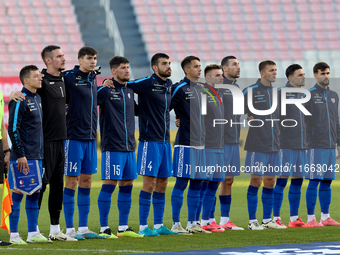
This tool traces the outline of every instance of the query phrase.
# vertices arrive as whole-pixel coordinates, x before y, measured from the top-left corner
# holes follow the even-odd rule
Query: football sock
[[[262,195],[263,213],[263,221],[264,223],[268,222],[268,219],[271,219],[271,216],[273,208],[274,193],[274,189],[272,188],[267,188],[263,187],[262,191]]]
[[[319,199],[320,203],[321,211],[323,214],[329,214],[329,209],[331,201],[331,185],[332,181],[330,180],[321,180],[319,190]]]
[[[37,224],[39,211],[38,199],[40,194],[38,193],[34,193],[31,195],[27,195],[26,197],[26,201],[25,206],[27,218],[28,230],[28,232],[36,232],[37,228]]]
[[[70,229],[74,228],[73,220],[74,210],[75,201],[74,198],[75,194],[75,190],[73,190],[68,188],[64,188],[63,199],[63,205],[65,220],[66,226],[69,230]]]
[[[104,230],[109,226],[108,221],[108,216],[110,211],[111,203],[111,197],[113,192],[114,192],[116,185],[104,184],[103,184],[101,188],[101,190],[98,197],[98,204],[100,223],[101,227],[106,227]]]
[[[218,188],[218,182],[209,181],[208,186],[203,196],[203,207],[202,220],[208,221],[213,207],[214,205],[216,192]]]
[[[124,226],[128,225],[128,220],[131,207],[132,197],[131,199],[132,190],[133,186],[131,185],[127,186],[120,186],[119,189],[117,203],[118,208],[119,212],[119,226]]]
[[[140,225],[143,226],[147,226],[147,220],[149,215],[151,200],[151,193],[141,190],[139,197],[139,217]]]
[[[10,224],[10,232],[12,233],[16,233],[18,232],[18,228],[20,213],[20,206],[23,196],[22,194],[17,194],[19,193],[12,192],[12,203],[13,201],[12,209],[12,213],[9,214]]]
[[[197,210],[198,210],[200,198],[199,195],[200,190],[202,181],[198,180],[195,180],[191,179],[187,195],[187,199],[188,215],[188,221],[196,221]]]
[[[78,191],[77,202],[78,206],[79,222],[79,228],[82,227],[87,227],[88,225],[88,216],[90,209],[90,188],[86,188],[78,187]]]
[[[258,199],[258,189],[260,188],[253,186],[249,185],[247,193],[247,202],[248,208],[249,220],[255,221],[256,220],[256,216]]]
[[[200,216],[202,209],[203,204],[203,200],[204,194],[208,186],[208,182],[202,182],[200,192],[200,200],[199,207],[197,212],[196,219],[198,221],[200,220]]]
[[[315,207],[317,199],[317,192],[318,186],[320,182],[319,180],[309,180],[309,183],[306,192],[307,215],[314,215]],[[308,221],[310,221],[309,219]]]
[[[301,187],[303,182],[303,178],[298,178],[300,179],[291,179],[291,184],[289,189],[288,198],[290,206],[290,215],[291,217],[296,216],[298,216],[298,212],[300,203],[301,193]],[[298,219],[296,218],[297,219],[293,221],[295,221]]]
[[[274,190],[274,201],[273,207],[274,217],[280,217],[280,212],[284,195],[283,194],[284,189],[287,183],[287,179],[283,178],[277,178],[276,183]]]
[[[176,181],[171,196],[172,216],[174,224],[176,222],[180,222],[180,214],[181,208],[183,204],[183,194],[185,189],[186,189],[189,179],[176,177]]]
[[[165,193],[163,193],[155,192],[154,190],[152,199],[154,216],[154,224],[163,224],[163,219],[165,204]]]

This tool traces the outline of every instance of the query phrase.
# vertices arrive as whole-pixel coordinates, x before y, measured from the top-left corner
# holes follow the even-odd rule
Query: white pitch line
[[[28,250],[47,251],[60,251],[85,252],[103,252],[110,253],[114,252],[119,253],[127,252],[132,253],[155,253],[151,251],[147,251],[129,250],[116,250],[98,249],[69,249],[51,248],[19,248],[7,247],[9,248],[1,249],[2,250],[24,250]]]

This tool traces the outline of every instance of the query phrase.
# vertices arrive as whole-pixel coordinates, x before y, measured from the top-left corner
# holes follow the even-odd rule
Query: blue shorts
[[[65,156],[64,175],[69,176],[80,176],[80,174],[93,174],[97,173],[97,157],[96,140],[65,140],[64,145],[65,143]]]
[[[228,167],[228,169],[226,173],[226,176],[239,176],[240,174],[240,161],[239,144],[224,144],[224,165]]]
[[[227,171],[227,168],[224,164],[224,150],[218,149],[205,149],[206,163],[208,174],[207,172],[207,177],[209,181],[211,181],[220,182],[225,180],[225,176]]]
[[[173,172],[174,177],[186,178],[200,180],[209,180],[209,172],[207,171],[206,162],[205,150],[203,148],[202,150],[191,148],[188,146],[176,146],[174,151]]]
[[[282,170],[281,175],[284,176],[290,176],[303,177],[307,176],[307,172],[304,165],[308,163],[308,152],[309,151],[305,150],[281,149],[282,157]]]
[[[309,162],[307,162],[308,166],[305,167],[309,169],[309,173],[306,178],[309,179],[329,180],[333,180],[335,179],[336,171],[336,158],[336,154],[335,149],[322,149],[318,148],[314,149],[310,149],[308,153],[309,155]]]
[[[247,173],[258,175],[268,175],[273,176],[282,174],[281,173],[281,156],[280,152],[263,153],[259,152],[252,152],[248,151],[246,155],[245,165],[244,172]]]
[[[164,142],[147,141],[143,142],[140,141],[138,147],[137,164],[138,174],[143,175],[163,178],[167,178],[172,176],[172,163],[171,146],[169,142],[164,143]]]
[[[102,180],[130,180],[137,179],[137,169],[135,152],[121,152],[117,151],[113,152],[108,151],[102,152],[101,169],[101,176]]]
[[[17,162],[15,161],[10,161],[10,167],[9,171],[8,169],[8,180],[10,188],[10,189],[14,189],[14,177],[11,170],[10,171],[11,168],[12,169],[11,165],[12,165]],[[41,178],[40,182],[42,183],[42,179],[44,174],[44,168],[43,170],[42,160],[35,160],[38,161],[40,172],[40,178]],[[41,190],[41,187],[38,189],[36,190]],[[18,171],[20,170],[16,169],[14,169]],[[31,161],[33,161],[32,159]]]

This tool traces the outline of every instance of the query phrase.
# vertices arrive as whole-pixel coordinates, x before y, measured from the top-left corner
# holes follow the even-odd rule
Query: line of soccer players
[[[224,57],[220,65],[208,65],[204,71],[206,83],[198,82],[202,70],[199,57],[188,56],[180,63],[185,74],[184,79],[173,85],[170,79],[171,71],[169,56],[163,53],[155,54],[150,61],[154,72],[150,77],[129,81],[129,62],[125,57],[114,56],[109,63],[113,78],[104,81],[104,87],[97,87],[95,69],[97,61],[97,52],[92,47],[82,47],[78,53],[79,66],[64,72],[65,59],[61,47],[50,45],[43,50],[42,57],[47,67],[40,73],[36,67],[24,67],[20,78],[24,86],[23,91],[11,93],[9,130],[14,152],[11,156],[12,169],[16,159],[19,164],[16,171],[29,169],[27,160],[38,160],[39,165],[43,161],[45,169],[42,190],[26,197],[26,202],[29,231],[27,242],[48,242],[52,240],[76,241],[84,239],[151,236],[222,232],[226,229],[244,230],[230,222],[231,188],[235,176],[240,174],[240,158],[239,149],[240,125],[212,125],[215,119],[230,119],[240,124],[240,115],[233,115],[233,95],[230,89],[217,89],[214,85],[222,83],[238,87],[236,80],[240,75],[239,61],[233,56]],[[329,216],[329,207],[331,195],[331,182],[335,177],[335,150],[339,138],[338,95],[329,89],[330,67],[325,63],[315,64],[314,73],[317,83],[311,90],[311,99],[305,106],[313,115],[306,118],[294,104],[287,111],[289,118],[298,121],[294,128],[284,129],[276,122],[269,122],[265,119],[282,119],[278,109],[266,116],[254,114],[247,99],[250,95],[258,111],[272,108],[274,94],[272,85],[276,78],[276,63],[268,60],[260,63],[259,68],[261,78],[253,85],[244,90],[247,121],[263,121],[264,125],[260,128],[250,126],[245,146],[247,153],[245,164],[250,169],[251,179],[247,194],[249,218],[249,229],[258,230],[265,228],[283,229],[287,227],[280,221],[280,209],[288,177],[292,176],[289,194],[291,216],[289,227],[320,227],[326,225],[340,225]],[[100,110],[99,116],[102,154],[101,175],[103,183],[98,199],[98,204],[101,228],[99,235],[88,229],[92,175],[97,172],[96,135],[98,114],[97,104]],[[139,215],[140,227],[138,235],[128,226],[133,180],[137,178],[137,173],[143,176],[143,184],[139,197]],[[49,239],[42,236],[37,225],[38,213],[46,184],[50,184],[49,207],[51,223]],[[22,193],[13,191],[13,212],[10,217],[11,225],[10,241],[17,244],[25,244],[18,232],[18,226]],[[276,172],[264,171],[271,166],[302,165],[309,164],[327,164],[327,171],[317,171],[319,175],[294,168],[280,174],[275,182]],[[170,176],[177,177],[171,196],[173,225],[170,231],[163,223],[166,187]],[[118,182],[119,188],[118,196],[119,224],[117,237],[110,230],[108,217],[111,205],[111,197]],[[286,87],[303,87],[306,80],[302,67],[296,64],[288,67],[286,73],[288,80]],[[42,108],[43,119],[34,116],[34,123],[17,122],[29,109],[29,105],[21,110],[21,106],[26,105],[29,95],[42,101],[36,104],[39,113]],[[310,179],[307,192],[308,223],[304,224],[298,216],[303,176]],[[176,136],[173,163],[170,141],[170,113],[173,108],[178,120],[179,129]],[[36,126],[41,123],[44,135],[44,146],[42,139],[23,139],[28,136],[23,124]],[[184,191],[190,182],[187,194],[188,220],[186,230],[181,226],[180,217]],[[263,222],[260,226],[256,219],[258,190],[262,183]],[[216,200],[215,196],[220,183],[221,222],[217,225],[214,215]],[[139,142],[137,158],[135,154],[134,115],[139,117]],[[319,184],[319,195],[322,214],[320,223],[316,222],[314,212]],[[239,171],[213,172],[208,166],[234,166]],[[78,185],[77,201],[79,218],[78,232],[74,226],[75,191]],[[66,235],[60,231],[59,221],[62,204],[67,228]],[[154,217],[153,229],[147,224],[152,198]],[[288,98],[304,98],[303,92],[287,94]],[[14,188],[13,173],[10,172],[11,188]],[[134,93],[138,94],[138,105],[134,100]],[[41,150],[34,154],[43,145],[44,157]],[[63,190],[63,173],[65,177],[65,187]],[[270,218],[274,210],[274,220]],[[208,114],[202,116],[204,109]],[[202,220],[200,216],[203,207]]]

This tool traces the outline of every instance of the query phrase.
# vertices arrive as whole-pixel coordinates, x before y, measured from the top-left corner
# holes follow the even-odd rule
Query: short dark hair
[[[267,66],[272,65],[276,65],[276,63],[274,61],[270,60],[267,60],[260,62],[259,66],[259,70],[260,72],[264,70]]]
[[[228,61],[231,59],[238,59],[234,56],[230,55],[231,56],[227,56],[223,58],[221,62],[221,66],[228,66]]]
[[[110,69],[115,68],[115,69],[117,68],[122,64],[126,64],[130,63],[128,59],[124,57],[119,56],[115,56],[109,61]]]
[[[318,69],[319,70],[323,71],[328,68],[330,69],[329,65],[327,63],[323,62],[318,62],[318,64],[317,62],[313,68],[313,72],[314,74],[318,73]]]
[[[24,86],[24,80],[25,78],[29,78],[30,76],[30,72],[33,71],[39,70],[37,66],[33,65],[28,65],[24,67],[20,70],[19,77],[21,82]]]
[[[88,46],[85,46],[81,48],[78,52],[78,59],[81,58],[82,58],[87,55],[92,56],[93,56],[97,55],[97,51],[93,48]]]
[[[299,70],[303,68],[298,64],[293,64],[289,66],[288,66],[285,73],[287,78],[289,78],[289,76],[293,75],[296,70]]]
[[[163,53],[157,53],[153,55],[151,59],[151,67],[158,64],[158,62],[160,58],[164,58],[168,59],[170,58],[167,54]]]
[[[184,72],[184,70],[187,66],[191,64],[191,61],[196,60],[200,61],[200,59],[198,57],[190,55],[190,56],[185,57],[182,61],[181,64],[181,66],[183,70]]]
[[[216,64],[212,64],[207,66],[206,66],[204,70],[204,75],[206,76],[208,72],[210,72],[212,70],[221,69],[221,66]]]
[[[53,56],[52,51],[58,49],[60,49],[60,46],[54,45],[49,45],[47,46],[42,50],[41,55],[43,62],[44,60],[44,62],[46,66],[45,58],[47,57],[52,59]]]

